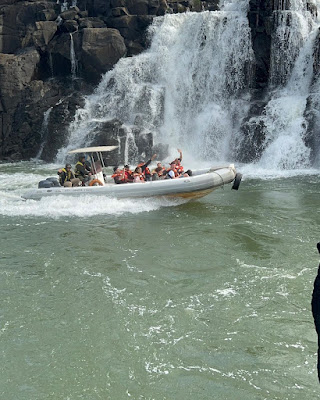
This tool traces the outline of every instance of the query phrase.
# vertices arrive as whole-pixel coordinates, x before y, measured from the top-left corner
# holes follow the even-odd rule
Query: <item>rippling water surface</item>
[[[22,163],[0,165],[0,296],[0,341],[2,360],[0,364],[0,398],[10,400],[83,399],[87,400],[106,399],[223,399],[227,400],[280,399],[320,399],[316,370],[317,343],[310,308],[311,295],[318,262],[315,244],[319,239],[319,177],[316,170],[293,175],[253,174],[249,167],[243,167],[245,177],[238,192],[231,191],[229,186],[195,202],[181,203],[162,200],[132,200],[122,201],[94,198],[65,199],[61,197],[39,201],[22,201],[20,193],[54,171],[56,166]]]

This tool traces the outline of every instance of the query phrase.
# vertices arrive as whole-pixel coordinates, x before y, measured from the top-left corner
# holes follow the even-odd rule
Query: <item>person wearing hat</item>
[[[75,169],[75,177],[79,179],[82,183],[83,186],[89,179],[91,175],[90,168],[86,162],[85,163],[85,158],[84,154],[79,156],[79,160],[76,164]]]
[[[81,179],[76,178],[71,168],[71,165],[66,163],[65,168],[60,169],[58,172],[60,185],[66,187],[79,186],[80,180]]]

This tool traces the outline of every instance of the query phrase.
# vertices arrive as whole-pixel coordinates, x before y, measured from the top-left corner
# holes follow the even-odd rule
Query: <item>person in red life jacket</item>
[[[165,176],[165,171],[166,171],[165,167],[163,167],[161,162],[158,162],[157,165],[157,167],[153,170],[151,174],[152,174],[152,180],[154,180],[163,179]]]
[[[174,161],[176,165],[176,170],[179,176],[180,175],[184,173],[184,168],[181,163],[182,159],[182,153],[181,149],[177,149],[179,153],[179,158],[176,158]]]
[[[125,165],[124,167],[125,173],[125,181],[129,183],[132,183],[134,178],[133,176],[133,172],[130,169],[129,165]]]
[[[120,168],[116,167],[114,167],[114,174],[110,177],[113,178],[115,183],[118,184],[126,183],[125,178],[125,169],[121,170]]]
[[[138,166],[135,170],[133,174],[133,179],[134,177],[133,181],[134,183],[145,182],[145,177],[143,173],[142,172],[142,168]]]
[[[145,178],[146,181],[151,180],[151,173],[149,168],[148,167],[151,163],[156,157],[158,155],[154,154],[147,162],[141,161],[140,162],[137,166],[138,167],[140,167]]]
[[[176,166],[176,170],[179,175],[183,174],[184,172],[184,168],[181,164],[181,159],[179,158],[178,157],[175,161]]]

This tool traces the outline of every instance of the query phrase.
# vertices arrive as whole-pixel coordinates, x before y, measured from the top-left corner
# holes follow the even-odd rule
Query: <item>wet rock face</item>
[[[256,72],[255,85],[257,89],[264,89],[268,84],[270,63],[271,45],[272,15],[272,2],[267,2],[264,0],[250,0],[250,6],[248,16],[250,26],[252,34],[253,49],[255,54],[256,64]]]
[[[87,28],[83,30],[82,43],[81,60],[83,67],[83,74],[86,79],[94,82],[100,79],[101,75],[107,70],[111,69],[118,60],[126,54],[126,48],[124,40],[117,29],[105,28]]]

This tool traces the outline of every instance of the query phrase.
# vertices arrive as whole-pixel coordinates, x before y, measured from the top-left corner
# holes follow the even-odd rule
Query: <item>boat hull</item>
[[[190,200],[200,198],[208,194],[214,190],[226,184],[230,183],[235,179],[236,171],[232,164],[226,167],[215,168],[199,173],[195,172],[194,176],[190,177],[185,177],[171,180],[171,179],[137,183],[119,184],[107,184],[103,186],[79,187],[68,188],[62,187],[58,187],[35,189],[26,193],[22,197],[25,199],[31,199],[38,200],[44,197],[61,196],[74,196],[89,195],[111,197],[122,199],[123,198],[159,197],[182,198]]]

